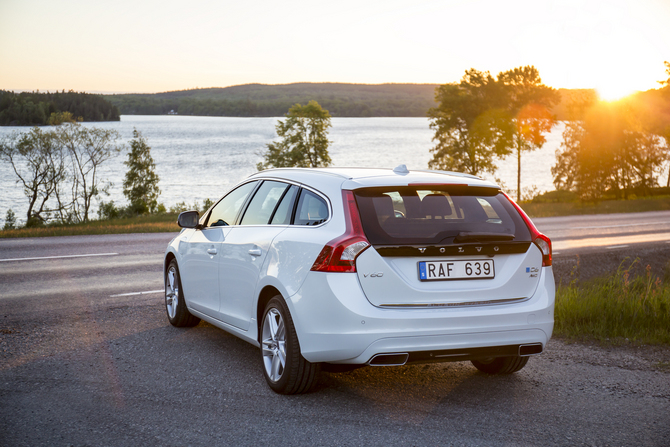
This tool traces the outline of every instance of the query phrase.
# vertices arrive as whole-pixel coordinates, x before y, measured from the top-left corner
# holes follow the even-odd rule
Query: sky
[[[668,79],[663,62],[670,59],[670,0],[468,0],[354,0],[322,1],[135,0],[95,1],[87,0],[0,0],[0,89],[18,91],[41,91],[68,90],[109,93],[147,93],[253,83],[278,84],[301,82],[388,83],[457,83],[469,67],[495,74],[523,65],[535,65],[545,84],[557,88],[595,88],[608,100],[636,91],[660,87],[657,81]]]

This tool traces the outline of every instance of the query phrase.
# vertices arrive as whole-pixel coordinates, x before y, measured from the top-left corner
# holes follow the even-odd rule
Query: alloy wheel
[[[280,312],[275,308],[270,308],[267,313],[263,323],[262,338],[262,345],[263,361],[266,374],[271,381],[276,382],[280,380],[283,374],[286,362],[286,333],[284,320]]]

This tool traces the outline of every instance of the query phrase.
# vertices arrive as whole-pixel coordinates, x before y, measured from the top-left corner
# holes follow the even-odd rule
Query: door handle
[[[207,248],[207,253],[211,255],[216,255],[217,253],[217,252],[216,248],[209,248],[208,250]]]
[[[262,252],[260,248],[249,249],[248,253],[253,256],[261,256]]]

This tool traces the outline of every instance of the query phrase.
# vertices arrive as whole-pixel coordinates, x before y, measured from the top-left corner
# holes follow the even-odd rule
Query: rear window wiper
[[[454,238],[454,242],[474,242],[497,241],[507,241],[515,239],[515,234],[503,233],[476,232],[461,232]]]

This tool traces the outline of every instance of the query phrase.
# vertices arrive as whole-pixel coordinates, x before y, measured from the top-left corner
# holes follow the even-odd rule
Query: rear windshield
[[[394,245],[443,244],[496,241],[530,241],[530,233],[522,219],[507,198],[496,189],[458,185],[433,186],[383,187],[358,189],[354,191],[364,230],[370,242],[374,245]]]

